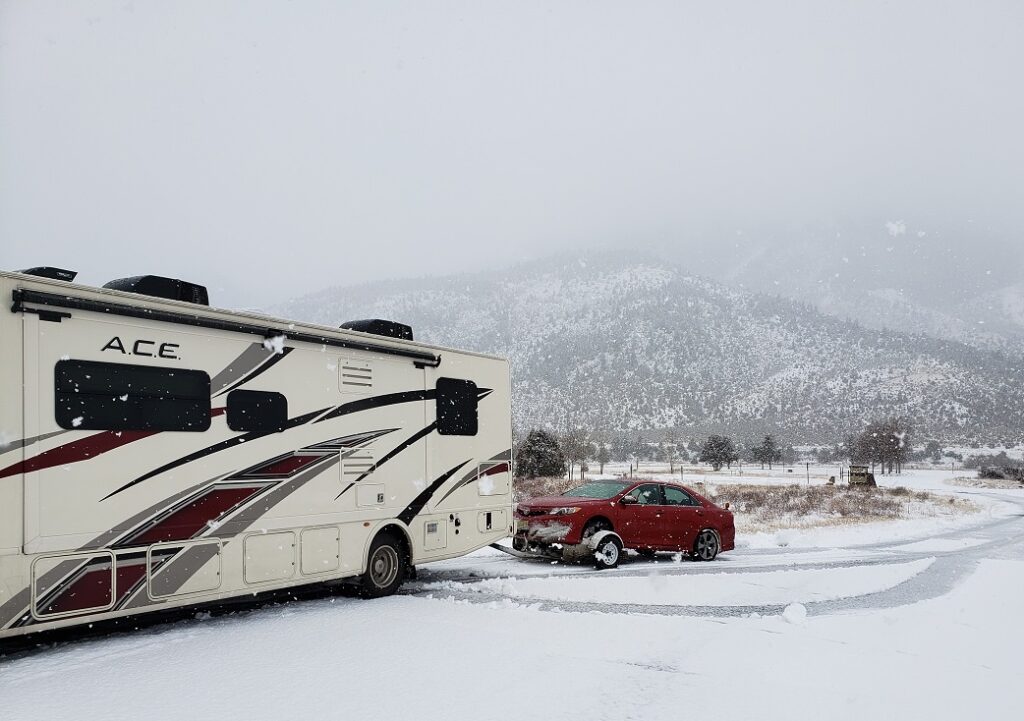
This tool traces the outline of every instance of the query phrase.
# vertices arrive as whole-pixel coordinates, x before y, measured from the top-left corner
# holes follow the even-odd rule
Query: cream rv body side
[[[506,360],[392,338],[304,324],[14,273],[0,273],[0,390],[0,637],[312,583],[359,577],[370,596],[391,592],[401,581],[406,566],[462,555],[509,535],[511,519],[510,384]]]

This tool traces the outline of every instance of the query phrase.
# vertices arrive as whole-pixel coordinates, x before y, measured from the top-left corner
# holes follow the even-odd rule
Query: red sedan
[[[623,548],[632,548],[644,556],[653,556],[656,551],[686,552],[696,560],[711,561],[721,552],[734,549],[735,532],[733,514],[688,488],[677,484],[635,480],[631,481],[590,481],[559,496],[540,497],[519,503],[516,509],[516,532],[512,540],[515,550],[566,556],[570,552],[594,552],[599,567],[615,567]]]

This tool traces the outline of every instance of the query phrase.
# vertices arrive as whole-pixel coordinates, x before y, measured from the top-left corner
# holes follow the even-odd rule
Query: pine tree
[[[760,444],[751,448],[751,454],[755,462],[759,462],[763,469],[766,463],[769,469],[772,469],[772,464],[781,461],[783,455],[781,449],[774,439],[771,435],[766,435]]]
[[[846,443],[847,454],[852,463],[879,464],[882,472],[900,473],[903,465],[912,451],[909,427],[903,419],[896,417],[880,421],[872,421],[859,435],[851,437]]]
[[[567,466],[566,458],[555,436],[543,430],[535,429],[529,432],[518,448],[515,457],[515,473],[518,478],[532,478],[550,476],[559,477],[565,475]]]
[[[708,463],[712,465],[713,470],[718,471],[724,465],[731,467],[731,463],[738,461],[739,457],[734,444],[731,438],[719,435],[711,435],[701,446],[699,458],[700,462]]]

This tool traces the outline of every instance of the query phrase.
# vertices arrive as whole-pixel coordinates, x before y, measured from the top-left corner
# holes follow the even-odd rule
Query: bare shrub
[[[978,473],[978,478],[988,480],[997,480],[1014,481],[1020,484],[1024,484],[1024,468],[1014,467],[998,467],[982,466]]]
[[[581,483],[577,480],[573,480],[563,477],[539,477],[537,478],[515,478],[513,485],[513,497],[516,502],[540,496],[559,495]]]
[[[795,516],[819,515],[845,517],[899,517],[904,506],[898,498],[886,489],[875,488],[865,489],[851,489],[847,487],[786,485],[782,486],[722,485],[709,497],[719,505],[729,501],[740,513],[751,513],[766,521]]]
[[[852,488],[845,486],[827,486],[721,484],[717,486],[694,484],[694,489],[720,506],[728,502],[735,513],[738,527],[746,531],[873,521],[903,518],[913,515],[933,515],[939,507],[951,505],[965,511],[974,507],[967,501],[950,497],[948,505],[944,497],[903,488]]]
[[[947,484],[966,487],[998,489],[1017,489],[1021,488],[1022,483],[1015,480],[1011,480],[1002,478],[985,478],[979,477],[975,478],[963,477],[946,480]]]

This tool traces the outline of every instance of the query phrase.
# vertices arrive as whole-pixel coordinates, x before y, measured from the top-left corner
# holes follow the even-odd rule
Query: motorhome
[[[392,594],[417,565],[469,553],[512,533],[510,371],[504,359],[415,342],[410,327],[386,320],[357,321],[334,328],[210,308],[204,287],[155,275],[121,279],[98,288],[75,284],[72,272],[46,267],[0,273],[0,576],[0,640],[36,631],[186,606],[196,606],[305,584],[351,582],[367,597]]]

